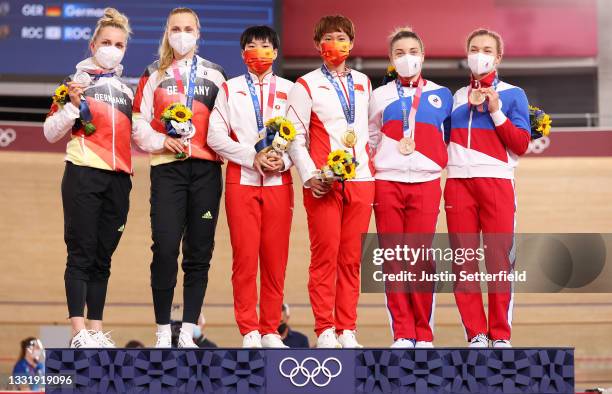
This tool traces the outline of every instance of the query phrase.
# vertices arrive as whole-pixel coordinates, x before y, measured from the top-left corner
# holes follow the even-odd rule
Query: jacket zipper
[[[262,116],[262,122],[264,119],[264,112],[263,93],[263,82],[261,81],[259,81],[260,93],[260,109]],[[264,176],[260,175],[261,181],[261,185],[259,186],[264,186]],[[261,130],[256,131],[259,133],[260,131]]]
[[[471,149],[471,130],[472,126],[473,110],[474,109],[470,108],[470,112],[468,124],[468,135],[467,148],[470,149]]]
[[[111,86],[111,82],[110,80],[107,82],[107,86],[111,103],[112,125],[112,150],[113,166],[113,170],[116,170],[116,166],[115,145],[115,113],[114,108],[115,110],[114,102],[112,94]]]

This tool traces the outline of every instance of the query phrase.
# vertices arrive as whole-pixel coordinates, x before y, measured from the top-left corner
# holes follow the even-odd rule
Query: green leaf
[[[85,129],[85,134],[88,136],[92,134],[96,131],[96,127],[90,122],[86,123],[85,122],[84,131]]]

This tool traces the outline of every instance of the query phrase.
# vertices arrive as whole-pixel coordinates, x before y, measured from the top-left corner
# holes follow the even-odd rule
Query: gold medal
[[[415,150],[415,142],[412,138],[408,137],[403,137],[399,142],[399,149],[400,153],[404,155],[408,155],[414,152]]]
[[[357,136],[354,130],[350,129],[348,129],[348,130],[344,132],[341,139],[343,144],[347,147],[349,148],[353,148],[356,144],[357,140]]]
[[[486,99],[486,95],[479,90],[475,89],[474,89],[470,92],[468,100],[470,104],[474,106],[478,106],[484,103]]]

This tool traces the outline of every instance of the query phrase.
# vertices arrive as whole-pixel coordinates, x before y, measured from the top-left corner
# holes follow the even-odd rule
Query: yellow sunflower
[[[279,116],[276,117],[270,118],[265,124],[266,127],[270,127],[274,125],[279,127],[283,119],[283,117]]]
[[[181,104],[179,104],[170,110],[171,111],[172,119],[178,122],[184,122],[188,121],[192,118],[193,114],[189,108]]]
[[[343,170],[343,178],[346,179],[351,179],[355,177],[355,164],[351,162],[352,163],[344,165]]]
[[[55,91],[55,96],[59,97],[60,98],[64,98],[68,93],[68,89],[66,85],[65,84],[61,84]]]
[[[66,85],[62,84],[55,90],[53,98],[52,98],[54,103],[61,104],[65,104],[68,98],[68,89]]]
[[[543,136],[548,136],[550,133],[552,121],[549,115],[545,114],[542,118],[540,122],[540,124],[537,130],[542,133]]]
[[[327,164],[331,167],[332,167],[337,163],[343,163],[345,160],[347,153],[346,151],[342,150],[336,150],[331,152],[328,156]]]
[[[282,122],[278,131],[280,136],[286,140],[286,141],[290,141],[294,140],[296,135],[296,131],[292,122],[286,120]]]

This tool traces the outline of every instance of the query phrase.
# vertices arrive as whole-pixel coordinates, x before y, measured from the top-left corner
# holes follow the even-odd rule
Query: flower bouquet
[[[399,76],[394,66],[393,65],[389,65],[386,70],[386,72],[383,78],[382,85],[386,85],[389,82],[394,80],[398,78]]]
[[[191,121],[193,114],[191,110],[186,106],[180,103],[175,103],[170,105],[162,112],[161,119],[164,122],[167,133],[169,137],[180,139],[183,145],[187,146],[190,138],[194,136],[196,131],[195,127]],[[175,155],[176,159],[182,159],[186,158],[186,154],[182,152]]]
[[[263,151],[273,153],[280,156],[288,149],[290,142],[294,140],[296,135],[296,131],[293,123],[286,118],[281,116],[280,116],[269,119],[265,124],[265,130],[261,132],[258,140],[254,147],[257,152]]]
[[[88,136],[94,133],[96,129],[92,122],[92,116],[90,111],[85,97],[81,96],[81,103],[79,108],[80,114],[78,121],[82,124],[84,129],[84,133]],[[52,97],[53,103],[59,109],[63,108],[64,105],[69,101],[68,88],[66,84],[61,84],[55,91]]]
[[[64,106],[68,101],[69,96],[68,95],[68,88],[64,83],[57,88],[56,89],[53,96],[52,97],[53,103],[59,106]]]
[[[531,132],[531,139],[534,140],[550,134],[551,127],[552,121],[549,115],[539,108],[531,105],[529,105],[529,116]]]
[[[342,182],[354,178],[356,173],[356,167],[358,164],[352,155],[348,151],[339,149],[331,152],[328,156],[327,164],[320,169],[315,176],[319,179],[329,183],[336,181]]]

